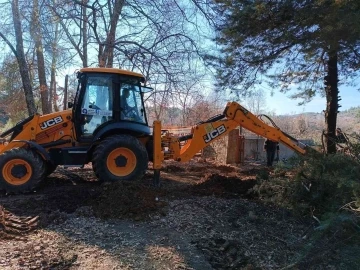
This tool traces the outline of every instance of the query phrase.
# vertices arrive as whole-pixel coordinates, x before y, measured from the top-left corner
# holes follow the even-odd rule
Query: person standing
[[[267,139],[266,140],[264,146],[264,151],[266,151],[267,159],[267,166],[271,167],[275,158],[275,154],[279,155],[279,144],[278,142]]]

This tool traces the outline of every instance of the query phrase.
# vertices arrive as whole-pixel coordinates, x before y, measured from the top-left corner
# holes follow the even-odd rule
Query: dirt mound
[[[214,167],[212,167],[205,165],[203,166],[192,166],[188,168],[187,167],[187,171],[192,172],[205,172],[209,170],[209,167],[212,168]]]
[[[159,189],[148,187],[138,183],[120,182],[116,183],[112,183],[105,187],[101,195],[95,199],[90,203],[93,209],[95,216],[105,219],[118,218],[128,218],[134,220],[146,220],[150,214],[157,212],[161,214],[166,214],[163,210],[167,203],[157,200],[163,192]]]
[[[182,172],[186,171],[185,168],[179,166],[168,164],[170,165],[166,165],[164,168],[164,171],[169,172]]]
[[[225,165],[219,165],[213,168],[221,171],[224,172],[235,172],[237,169],[234,167],[229,166]]]
[[[219,171],[223,173],[227,173],[234,172],[238,169],[236,168],[231,166],[225,165],[221,165],[210,163],[203,163],[200,165],[187,167],[187,171],[192,172],[203,172],[210,171],[208,170],[215,171],[213,170]]]
[[[193,195],[200,195],[209,196],[213,195],[221,197],[234,197],[241,195],[247,197],[252,197],[254,196],[247,192],[256,185],[256,181],[252,180],[243,180],[237,177],[232,177],[216,174],[208,174],[203,177],[200,182],[190,188]]]

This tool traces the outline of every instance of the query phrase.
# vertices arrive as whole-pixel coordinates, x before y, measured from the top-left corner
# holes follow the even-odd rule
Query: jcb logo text
[[[42,130],[52,126],[59,123],[63,122],[63,120],[61,116],[58,116],[54,118],[41,123],[40,122],[40,127]]]
[[[203,136],[205,143],[207,143],[211,141],[217,137],[227,131],[226,130],[226,129],[224,125],[222,125],[220,126],[208,133],[204,136]]]

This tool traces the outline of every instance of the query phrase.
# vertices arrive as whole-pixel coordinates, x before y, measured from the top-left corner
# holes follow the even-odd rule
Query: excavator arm
[[[153,130],[154,146],[153,166],[155,170],[159,170],[164,159],[172,159],[181,162],[185,162],[190,160],[197,153],[215,140],[224,136],[234,129],[240,126],[256,134],[271,140],[283,143],[287,147],[301,154],[305,154],[306,150],[306,146],[301,144],[299,141],[279,129],[279,128],[268,125],[256,116],[236,102],[229,102],[226,106],[223,114],[213,117],[206,121],[198,123],[196,126],[192,127],[191,133],[187,135],[178,137],[171,134],[167,131],[162,131],[160,121],[155,121]]]
[[[236,102],[232,102],[228,103],[224,112],[227,119],[231,119],[237,123],[244,128],[256,134],[264,137],[271,140],[275,141],[280,142],[289,148],[302,154],[306,154],[306,146],[293,137],[280,130],[279,128],[271,126],[267,124]]]

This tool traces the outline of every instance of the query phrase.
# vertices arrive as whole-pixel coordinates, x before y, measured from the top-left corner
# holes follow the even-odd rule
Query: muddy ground
[[[337,269],[332,262],[333,257],[317,258],[310,263],[300,259],[317,255],[308,253],[311,248],[307,247],[307,238],[314,230],[314,223],[310,220],[294,216],[291,212],[263,203],[250,190],[256,183],[256,175],[267,172],[263,165],[250,163],[238,167],[219,165],[210,162],[204,163],[194,161],[184,164],[167,161],[161,174],[161,188],[153,188],[152,183],[152,170],[148,171],[141,183],[127,183],[104,184],[98,182],[90,166],[83,169],[70,169],[58,168],[33,194],[13,195],[0,194],[0,204],[13,214],[19,216],[39,216],[38,229],[22,235],[19,239],[14,239],[9,235],[0,237],[0,269],[197,269]]]

